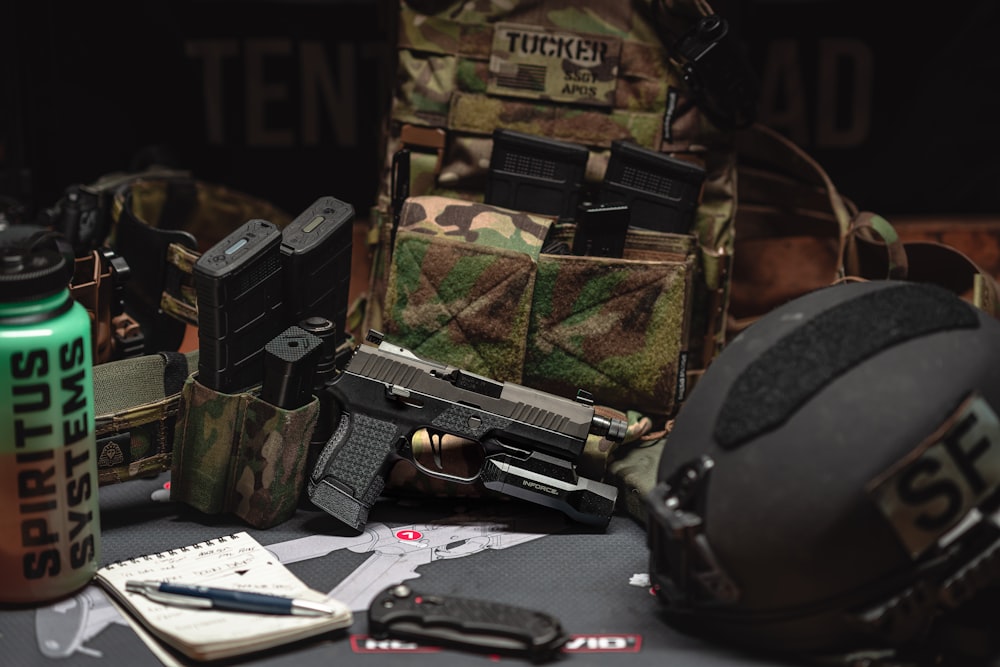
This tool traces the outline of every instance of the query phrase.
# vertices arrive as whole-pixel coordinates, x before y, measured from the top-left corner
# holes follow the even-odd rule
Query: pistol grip
[[[399,436],[399,427],[393,422],[380,420],[361,414],[345,412],[331,437],[320,454],[308,485],[308,494],[311,501],[336,519],[358,531],[363,530],[370,509],[383,490],[390,460],[394,455],[393,447]]]

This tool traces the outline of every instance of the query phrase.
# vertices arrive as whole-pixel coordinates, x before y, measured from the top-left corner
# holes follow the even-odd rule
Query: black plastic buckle
[[[684,79],[689,84],[692,94],[712,121],[724,128],[742,128],[750,125],[756,118],[759,88],[757,80],[746,57],[735,42],[727,21],[716,13],[703,17],[680,37],[675,47],[675,56],[680,60]]]

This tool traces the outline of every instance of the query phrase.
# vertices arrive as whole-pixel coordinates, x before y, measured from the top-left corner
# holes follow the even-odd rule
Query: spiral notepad
[[[109,594],[160,640],[194,660],[211,660],[249,653],[349,626],[353,619],[350,607],[309,588],[248,533],[240,532],[176,549],[142,556],[108,565],[98,571],[96,580]],[[161,604],[136,593],[126,591],[127,580],[164,581],[250,591],[323,602],[338,610],[330,616],[312,617],[232,612],[209,609],[189,609]]]

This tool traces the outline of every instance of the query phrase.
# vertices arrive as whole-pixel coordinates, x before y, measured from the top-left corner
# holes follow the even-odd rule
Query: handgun
[[[281,243],[281,230],[271,222],[252,218],[202,254],[195,263],[193,270],[198,306],[198,333],[199,347],[198,380],[204,386],[223,393],[237,393],[260,384],[263,374],[263,358],[265,345],[286,328],[283,298]]]
[[[579,476],[575,470],[590,433],[621,443],[628,427],[624,420],[597,414],[590,393],[579,391],[576,401],[508,382],[501,382],[454,367],[420,358],[407,349],[389,343],[381,333],[370,329],[365,342],[357,346],[342,373],[328,386],[341,409],[334,433],[322,450],[306,484],[310,501],[356,532],[363,529],[370,509],[381,493],[393,463],[407,459],[428,475],[461,483],[480,481],[489,490],[559,510],[577,522],[604,527],[611,520],[618,488]],[[449,434],[480,443],[483,455],[482,467],[470,476],[460,476],[421,465],[412,454],[411,435],[426,428],[433,438]]]

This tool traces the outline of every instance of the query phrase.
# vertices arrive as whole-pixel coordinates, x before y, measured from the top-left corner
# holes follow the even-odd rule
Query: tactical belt
[[[192,275],[193,265],[201,253],[248,220],[256,218],[265,219],[283,228],[292,218],[268,202],[222,186],[182,176],[158,177],[139,177],[116,189],[111,211],[114,224],[110,243],[130,266],[132,275],[125,287],[125,300],[128,311],[139,323],[147,337],[144,352],[148,354],[180,348],[187,324],[197,326],[197,309]]]
[[[157,474],[170,469],[174,437],[174,427],[182,387],[188,375],[196,369],[198,356],[196,351],[185,354],[166,352],[100,364],[93,368],[99,484],[104,485]]]
[[[187,172],[153,169],[141,174],[112,174],[84,188],[95,196],[100,216],[107,216],[107,243],[128,265],[129,274],[123,288],[124,307],[142,332],[142,348],[132,350],[131,356],[95,365],[94,374],[99,481],[103,485],[156,474],[171,469],[175,422],[184,381],[197,369],[198,352],[179,353],[188,324],[198,326],[197,310],[192,271],[199,254],[249,219],[263,218],[283,228],[292,217],[268,202],[219,185],[193,179]]]

